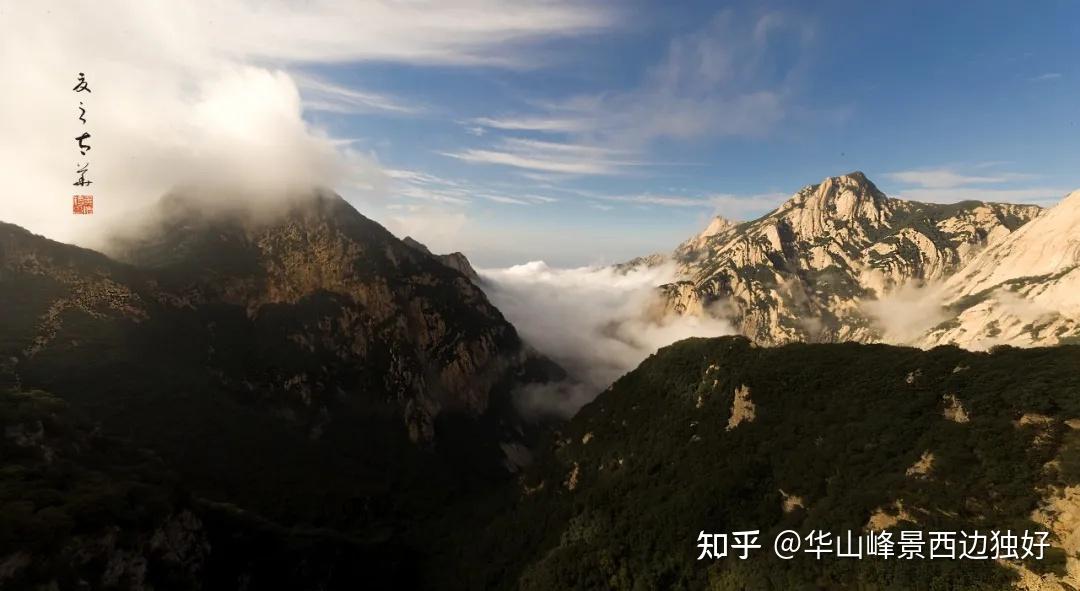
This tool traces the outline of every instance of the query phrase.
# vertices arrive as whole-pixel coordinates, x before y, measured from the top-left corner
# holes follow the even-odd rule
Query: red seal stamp
[[[73,195],[72,209],[72,213],[78,215],[87,215],[93,213],[93,195]]]

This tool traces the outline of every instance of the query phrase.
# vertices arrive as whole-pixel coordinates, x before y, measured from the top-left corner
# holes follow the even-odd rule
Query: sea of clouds
[[[570,416],[615,381],[660,348],[688,337],[712,337],[732,334],[734,330],[729,323],[719,318],[660,314],[657,287],[676,279],[675,265],[635,268],[625,272],[613,267],[552,268],[540,260],[507,268],[479,270],[485,289],[492,301],[515,326],[525,341],[563,366],[571,378],[560,384],[526,388],[519,393],[519,404],[523,410],[540,415]]]

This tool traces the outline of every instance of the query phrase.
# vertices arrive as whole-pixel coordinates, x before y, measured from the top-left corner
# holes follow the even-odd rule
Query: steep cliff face
[[[493,392],[521,372],[530,359],[515,331],[467,275],[433,255],[404,243],[334,195],[318,195],[294,203],[284,214],[266,221],[251,221],[241,215],[208,217],[195,205],[181,198],[169,198],[162,204],[161,222],[137,239],[116,242],[113,255],[152,274],[164,291],[182,299],[176,304],[198,307],[228,306],[242,309],[251,323],[277,332],[276,337],[292,342],[303,356],[331,359],[360,373],[366,390],[379,389],[402,406],[411,439],[429,443],[434,436],[434,419],[444,409],[477,417],[487,412]],[[330,371],[310,371],[278,376],[279,384],[255,382],[257,387],[282,387],[296,391],[306,407],[322,408],[333,391],[317,384],[343,383]],[[249,369],[234,378],[252,381]]]
[[[505,475],[505,449],[528,439],[530,427],[517,417],[509,393],[517,384],[560,376],[560,368],[524,347],[515,330],[465,275],[399,240],[334,195],[317,195],[294,202],[277,215],[255,219],[239,214],[207,216],[196,203],[176,198],[161,203],[161,220],[139,237],[118,240],[108,256],[45,239],[4,223],[0,231],[0,385],[50,390],[111,433],[119,433],[161,454],[200,495],[294,523],[334,522],[363,531],[405,521],[403,516],[429,510],[433,499],[474,481]]]
[[[736,224],[718,217],[704,232],[679,246],[672,256],[685,279],[679,285],[662,287],[669,297],[671,312],[694,313],[724,302],[726,309],[712,312],[730,317],[744,334],[765,345],[797,341],[825,342],[844,340],[870,341],[881,338],[859,303],[911,282],[932,282],[944,279],[969,262],[982,247],[1011,233],[1040,212],[1038,207],[974,202],[945,205],[916,203],[887,197],[861,173],[857,172],[805,187],[776,210],[757,220]]]
[[[923,346],[952,343],[971,348],[986,348],[1000,343],[1018,346],[1053,345],[1080,337],[1080,191],[1076,191],[1017,231],[993,242],[948,280],[944,288],[943,300],[950,314],[950,318],[927,333],[918,343]]]
[[[423,244],[408,236],[402,239],[404,243],[425,253],[431,255],[448,267],[461,273],[475,283],[479,283],[481,280],[478,274],[464,254],[460,252],[454,252],[442,255],[434,254]]]

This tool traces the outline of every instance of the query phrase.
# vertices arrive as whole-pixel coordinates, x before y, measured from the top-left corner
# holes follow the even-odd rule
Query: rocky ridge
[[[660,287],[668,313],[721,315],[730,319],[741,333],[763,344],[775,345],[790,342],[878,341],[883,335],[861,304],[905,285],[941,282],[969,263],[986,246],[1004,239],[1040,213],[1037,206],[973,202],[944,205],[913,202],[888,197],[858,171],[803,188],[776,210],[757,220],[739,223],[716,217],[702,233],[682,244],[667,259],[677,262],[681,280]],[[655,265],[656,256],[635,262]]]
[[[364,551],[378,557],[407,526],[459,491],[508,477],[508,450],[526,445],[537,427],[518,416],[510,394],[516,385],[561,377],[561,369],[524,345],[514,329],[467,276],[438,259],[398,239],[333,194],[318,194],[295,200],[275,216],[258,219],[236,212],[211,215],[191,199],[175,196],[159,204],[161,216],[139,234],[118,239],[105,254],[54,242],[13,225],[0,223],[0,353],[0,387],[46,390],[69,404],[77,414],[158,454],[202,500],[238,507],[271,523],[320,527],[327,523],[363,534]]]
[[[950,317],[927,333],[917,344],[928,347],[946,343],[953,343],[970,348],[985,348],[1001,344],[1020,346],[1054,345],[1080,338],[1080,199],[1080,191],[1076,191],[1015,232],[992,243],[945,282],[942,299]]]

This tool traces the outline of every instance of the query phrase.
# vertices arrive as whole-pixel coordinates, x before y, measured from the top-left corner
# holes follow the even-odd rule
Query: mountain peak
[[[1046,277],[1070,272],[1080,266],[1080,236],[1075,230],[1080,224],[1080,189],[1071,193],[1055,206],[1048,209],[1007,237],[991,245],[976,256],[968,266],[958,272],[950,281],[950,286],[957,296],[974,294],[1025,277]],[[1068,299],[1080,307],[1080,299],[1075,299],[1070,292]],[[1036,298],[1047,294],[1029,294],[1029,298]]]
[[[249,275],[265,261],[277,261],[288,251],[304,258],[319,254],[341,259],[354,258],[362,252],[380,248],[395,240],[389,231],[360,213],[341,197],[331,191],[314,191],[279,200],[261,202],[241,197],[213,199],[201,193],[176,191],[162,198],[141,226],[118,232],[106,247],[110,256],[137,266],[153,268],[194,265],[213,271],[214,275]]]
[[[818,184],[805,186],[772,214],[786,218],[807,235],[820,233],[838,221],[861,220],[875,227],[884,224],[891,212],[890,199],[883,193],[861,172],[857,171],[840,176],[828,177]]]
[[[857,170],[840,176],[835,178],[847,179],[857,183],[866,184],[872,184],[863,172]]]
[[[863,194],[871,196],[879,195],[884,196],[878,189],[874,183],[868,179],[866,175],[860,171],[854,171],[849,173],[841,175],[829,177],[825,179],[817,185],[812,185],[814,189],[821,192],[830,193],[834,192],[838,194],[845,190],[849,190],[859,194]]]
[[[709,224],[698,236],[698,238],[707,238],[721,233],[731,228],[735,227],[736,224],[730,220],[722,216],[716,216],[711,220]]]
[[[1076,189],[1065,196],[1058,205],[1064,209],[1071,209],[1080,210],[1080,189]]]
[[[712,302],[727,301],[728,317],[741,333],[764,343],[774,344],[799,340],[873,340],[882,338],[859,302],[912,282],[936,282],[955,273],[993,242],[1011,234],[1039,213],[1036,208],[970,201],[952,205],[925,204],[886,197],[862,172],[855,171],[806,186],[769,215],[731,227],[721,218],[676,249],[673,259],[679,263],[679,288],[666,291],[668,309],[678,314],[707,308]],[[1039,225],[1053,221],[1056,235],[1067,235],[1073,215],[1041,215]],[[1075,252],[1060,244],[1052,252]],[[1073,200],[1080,213],[1080,196]]]

